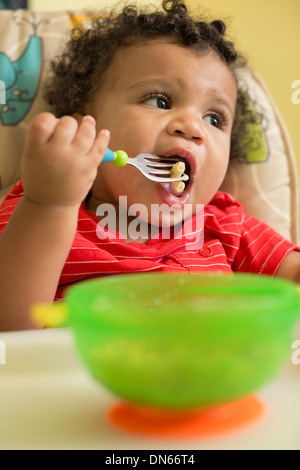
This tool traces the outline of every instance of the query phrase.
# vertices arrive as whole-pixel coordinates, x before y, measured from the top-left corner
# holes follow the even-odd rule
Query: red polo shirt
[[[241,205],[228,194],[218,192],[209,204],[205,206],[204,211],[185,221],[181,228],[163,237],[164,231],[151,238],[145,243],[126,243],[121,234],[101,227],[96,216],[87,210],[84,203],[79,210],[77,231],[60,279],[56,297],[61,298],[65,288],[80,280],[102,276],[138,272],[164,271],[189,273],[219,271],[228,273],[241,272],[274,275],[287,254],[294,250],[300,249],[285,239],[270,227],[254,218],[245,214]],[[24,195],[22,184],[20,181],[3,202],[0,211],[0,234],[4,229],[6,224],[20,199]]]

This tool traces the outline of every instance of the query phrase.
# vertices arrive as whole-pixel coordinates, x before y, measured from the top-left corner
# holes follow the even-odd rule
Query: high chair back
[[[36,114],[49,109],[42,100],[42,85],[49,72],[49,60],[58,54],[63,47],[72,28],[88,23],[89,14],[85,12],[66,12],[36,13],[25,10],[1,10],[0,15],[0,143],[0,202],[21,177],[20,165],[26,130],[29,123]],[[240,82],[247,84],[253,102],[259,105],[259,110],[264,116],[265,127],[254,129],[254,137],[258,143],[258,148],[247,155],[247,162],[231,161],[228,172],[221,189],[231,194],[242,203],[247,213],[260,219],[268,224],[289,240],[298,243],[297,217],[298,208],[297,172],[293,151],[288,134],[279,112],[262,80],[253,70],[247,69],[240,74]]]

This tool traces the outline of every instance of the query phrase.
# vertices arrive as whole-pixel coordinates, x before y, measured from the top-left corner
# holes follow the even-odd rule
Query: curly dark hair
[[[204,54],[214,50],[232,72],[237,82],[236,71],[240,68],[246,66],[246,60],[235,49],[234,44],[225,37],[226,26],[222,20],[206,21],[198,21],[190,16],[183,0],[163,0],[162,4],[163,10],[138,9],[137,5],[130,5],[124,6],[121,12],[117,13],[113,10],[107,15],[103,13],[91,18],[91,26],[87,29],[76,28],[71,32],[71,37],[62,55],[51,62],[51,70],[49,78],[45,85],[44,99],[52,106],[57,117],[77,112],[84,113],[84,107],[92,98],[101,85],[101,78],[111,62],[115,52],[121,47],[127,47],[143,40],[149,40],[159,37],[168,37],[183,46],[192,48]],[[250,104],[250,99],[246,89],[238,86],[235,117],[232,130],[230,158],[245,158],[247,150],[253,147],[250,130],[251,124],[259,122],[258,115]]]

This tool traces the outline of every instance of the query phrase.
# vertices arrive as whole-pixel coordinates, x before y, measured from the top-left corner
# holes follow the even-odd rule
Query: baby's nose
[[[191,132],[183,131],[179,129],[176,129],[175,132],[176,134],[180,134],[189,139],[192,139],[197,141],[202,140],[202,137],[200,136],[200,132],[197,132],[196,129],[194,133],[193,131]],[[192,134],[196,134],[197,135],[192,135]]]
[[[189,112],[179,113],[169,122],[168,128],[168,132],[172,135],[180,135],[186,139],[193,140],[199,142],[205,139],[205,132],[204,127],[202,124],[201,118],[195,113]]]

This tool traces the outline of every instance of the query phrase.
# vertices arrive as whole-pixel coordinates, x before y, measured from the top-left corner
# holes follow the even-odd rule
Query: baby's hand
[[[43,113],[34,118],[28,129],[25,147],[22,162],[22,177],[25,194],[30,200],[41,205],[54,206],[79,206],[86,196],[92,185],[97,174],[97,168],[101,162],[109,141],[109,131],[103,130],[96,136],[95,120],[90,116],[85,116],[79,125],[73,117],[65,116],[60,119],[49,113]]]

